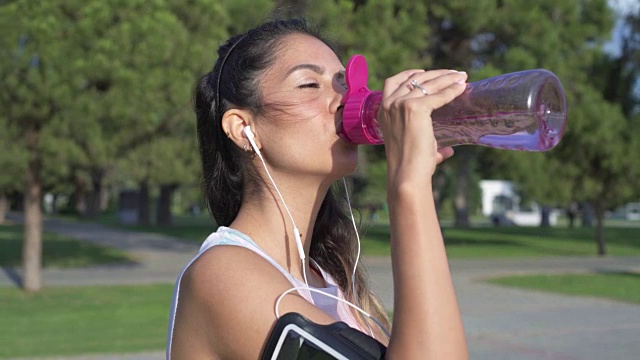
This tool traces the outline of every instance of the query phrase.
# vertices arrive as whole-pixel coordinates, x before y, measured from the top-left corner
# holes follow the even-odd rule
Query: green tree
[[[89,214],[96,213],[105,178],[113,172],[116,160],[161,135],[166,136],[174,132],[184,118],[194,78],[193,68],[180,68],[190,56],[200,56],[190,60],[200,65],[210,62],[217,36],[225,33],[224,25],[230,22],[217,2],[205,0],[176,2],[162,1],[83,1],[79,0],[39,2],[17,0],[0,5],[0,19],[3,35],[0,45],[0,70],[3,80],[0,93],[0,99],[8,127],[15,143],[24,150],[25,188],[25,215],[24,288],[29,291],[40,290],[42,214],[41,199],[46,174],[56,179],[73,179],[80,184],[88,181],[92,195],[88,202]],[[196,43],[210,36],[207,44]],[[184,19],[194,20],[187,24]]]
[[[565,86],[586,81],[585,74],[600,50],[598,44],[605,40],[611,27],[611,16],[604,0],[577,2],[537,1],[535,5],[528,2],[514,0],[497,2],[491,1],[476,1],[472,7],[464,1],[434,1],[429,4],[434,61],[435,67],[448,67],[468,70],[472,81],[508,72],[534,68],[547,68],[559,75]],[[531,169],[550,169],[565,168],[557,150],[544,154],[535,154],[499,151],[474,147],[461,147],[456,149],[457,155],[447,166],[455,166],[456,188],[454,204],[457,225],[468,225],[470,177],[474,168],[481,169],[484,176],[506,175],[526,180],[525,188],[531,190],[536,200],[546,203],[551,200],[560,200],[564,195],[557,196],[562,189],[556,185],[557,181],[540,181],[539,176],[531,173]],[[569,107],[576,106],[573,97],[569,96]],[[509,171],[495,172],[489,171],[503,168]],[[518,164],[528,164],[521,168]]]
[[[161,75],[163,79],[168,79],[167,85],[162,87],[167,106],[181,111],[175,115],[178,120],[170,135],[157,137],[147,144],[132,152],[126,159],[130,170],[124,172],[140,184],[141,196],[139,218],[143,223],[150,223],[149,201],[148,196],[150,187],[159,187],[159,192],[156,209],[156,224],[169,227],[172,223],[172,206],[174,193],[182,186],[192,187],[198,183],[199,164],[195,136],[195,121],[190,106],[183,106],[190,103],[191,91],[197,78],[209,70],[214,60],[213,55],[219,44],[231,34],[243,32],[256,24],[257,19],[264,19],[272,10],[272,1],[264,0],[258,1],[238,0],[219,3],[214,1],[200,0],[197,6],[191,1],[173,2],[171,9],[187,32],[189,46],[172,58],[171,65],[164,68]],[[212,9],[220,21],[212,21]]]
[[[169,134],[173,131],[183,112],[184,94],[189,92],[186,84],[190,74],[185,70],[176,70],[171,66],[174,59],[183,56],[189,45],[187,31],[170,10],[168,2],[129,1],[124,3],[115,1],[77,2],[73,7],[67,4],[67,13],[71,13],[78,30],[74,32],[72,43],[76,44],[74,60],[68,64],[77,75],[81,90],[70,111],[74,126],[66,129],[66,135],[73,139],[83,153],[73,167],[89,180],[91,189],[87,203],[87,216],[95,216],[100,210],[100,200],[103,196],[105,179],[113,173],[116,161],[135,149],[159,136]]]
[[[543,203],[555,205],[564,205],[573,200],[593,204],[596,220],[595,236],[599,255],[607,254],[603,227],[605,211],[614,208],[630,198],[637,186],[637,159],[628,155],[636,152],[639,135],[634,122],[634,109],[638,102],[637,94],[633,90],[633,85],[638,76],[638,47],[637,32],[631,22],[623,41],[622,51],[617,55],[603,54],[602,45],[608,38],[613,20],[611,12],[603,2],[592,1],[569,7],[555,15],[557,19],[571,18],[578,23],[564,29],[554,36],[544,35],[540,39],[552,39],[551,43],[560,43],[561,52],[533,65],[550,68],[558,74],[565,87],[569,109],[567,128],[565,135],[558,147],[550,152],[534,156],[513,152],[502,153],[492,159],[495,167],[502,167],[501,173],[523,184],[527,192]],[[518,48],[504,60],[509,59],[509,63],[524,66],[533,59],[542,59],[553,48],[545,41],[536,53],[531,54]],[[547,174],[553,174],[551,182]]]
[[[217,47],[232,33],[243,31],[259,18],[266,16],[272,5],[270,1],[243,1],[186,0],[182,1],[162,1],[151,7],[143,3],[129,3],[127,7],[102,4],[106,18],[117,15],[117,23],[103,21],[88,23],[86,39],[93,39],[99,33],[99,42],[87,47],[85,77],[93,77],[92,69],[105,57],[118,59],[118,63],[111,63],[106,74],[94,82],[108,85],[85,99],[86,106],[98,107],[95,112],[104,117],[98,121],[88,119],[92,128],[82,128],[72,136],[89,156],[77,166],[93,184],[93,193],[89,214],[95,214],[104,178],[115,177],[125,182],[135,181],[139,188],[139,223],[151,224],[150,197],[155,186],[160,186],[159,223],[168,225],[171,221],[170,211],[172,194],[183,183],[190,184],[194,182],[197,167],[193,160],[197,152],[181,153],[190,145],[195,145],[193,117],[190,102],[193,86],[197,78],[210,69]]]
[[[600,101],[605,103],[598,109],[589,109],[598,112],[585,114],[592,117],[592,121],[601,125],[599,130],[608,134],[610,143],[590,144],[600,149],[594,154],[590,151],[583,159],[591,168],[576,186],[581,198],[593,204],[596,218],[595,238],[597,242],[599,255],[607,254],[604,230],[604,221],[605,211],[615,208],[630,200],[635,200],[640,188],[637,180],[640,176],[640,160],[636,157],[628,155],[636,153],[640,150],[640,132],[638,128],[640,117],[640,94],[636,87],[639,83],[640,71],[640,13],[628,13],[622,19],[622,27],[619,52],[603,53],[592,69],[590,80],[597,92]]]
[[[175,191],[182,186],[194,187],[198,185],[198,174],[200,170],[195,138],[186,134],[194,135],[193,123],[185,121],[184,126],[189,128],[189,132],[184,132],[179,136],[173,136],[159,137],[129,153],[127,157],[118,162],[117,172],[127,181],[133,181],[139,184],[141,201],[138,216],[139,224],[151,224],[151,218],[149,190],[155,187],[159,187],[159,194],[156,209],[156,224],[163,226],[172,226],[172,201]]]
[[[42,284],[40,273],[41,266],[42,226],[41,201],[43,180],[44,154],[54,150],[48,147],[55,141],[49,142],[42,138],[50,129],[63,120],[61,113],[62,109],[69,104],[71,97],[71,87],[67,80],[71,75],[66,70],[63,65],[68,58],[63,48],[57,46],[61,33],[53,31],[58,21],[58,9],[50,2],[13,1],[2,5],[0,9],[0,23],[2,27],[0,70],[3,80],[0,86],[0,102],[6,117],[8,132],[24,154],[25,162],[15,168],[22,166],[24,170],[24,219],[25,226],[23,256],[24,279],[23,286],[26,291],[34,292],[39,290]],[[19,14],[30,14],[23,17]]]
[[[25,170],[23,165],[27,162],[25,150],[15,142],[17,135],[13,133],[16,129],[9,125],[6,116],[0,115],[0,129],[4,129],[0,133],[0,141],[3,145],[0,155],[0,224],[4,223],[6,215],[10,207],[8,196],[9,194],[22,189],[24,181],[23,180]]]

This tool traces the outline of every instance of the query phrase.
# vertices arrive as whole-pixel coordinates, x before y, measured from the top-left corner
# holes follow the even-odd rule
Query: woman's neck
[[[262,188],[261,194],[245,198],[236,219],[230,226],[248,235],[276,261],[293,275],[302,279],[302,265],[294,235],[294,227],[290,217],[278,194],[272,186]],[[278,187],[299,232],[305,254],[305,268],[310,285],[319,286],[310,276],[308,257],[315,223],[319,210],[330,186],[302,184],[283,181]]]

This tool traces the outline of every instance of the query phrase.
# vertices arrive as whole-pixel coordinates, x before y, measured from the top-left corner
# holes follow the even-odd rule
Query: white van
[[[627,220],[634,221],[640,221],[640,203],[628,203],[626,206],[625,212],[625,216]]]

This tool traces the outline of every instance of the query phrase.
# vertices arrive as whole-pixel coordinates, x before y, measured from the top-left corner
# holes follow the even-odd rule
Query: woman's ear
[[[230,109],[223,114],[222,123],[222,127],[228,138],[232,141],[239,147],[246,151],[251,151],[252,147],[243,130],[246,126],[250,126],[253,134],[255,135],[254,140],[255,144],[261,149],[261,146],[257,132],[253,122],[252,114],[248,110],[234,109]]]

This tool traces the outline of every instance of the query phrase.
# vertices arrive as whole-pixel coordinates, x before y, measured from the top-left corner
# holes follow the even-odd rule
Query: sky
[[[630,13],[640,13],[640,0],[608,0],[608,4],[614,11],[618,19]],[[621,20],[617,20],[612,35],[612,39],[604,46],[604,50],[614,55],[619,54],[621,33],[625,30]],[[640,94],[640,81],[636,81],[635,93]]]
[[[640,0],[608,0],[609,5],[613,10],[615,14],[618,19],[630,13],[636,13],[640,12]],[[620,43],[620,36],[622,31],[624,30],[623,25],[621,20],[618,20],[613,30],[612,37],[611,41],[606,44],[604,48],[609,53],[616,55],[619,53]]]
[[[640,9],[640,0],[608,0],[609,6],[617,13],[623,15],[628,13],[633,12],[637,13]]]

